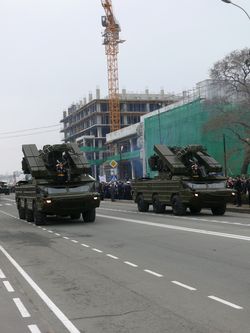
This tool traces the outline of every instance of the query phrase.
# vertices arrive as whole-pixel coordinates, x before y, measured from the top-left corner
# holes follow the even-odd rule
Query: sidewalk
[[[241,205],[243,206],[238,207],[235,205],[231,204],[227,204],[227,211],[233,212],[244,213],[250,213],[250,209],[249,205],[245,204]]]

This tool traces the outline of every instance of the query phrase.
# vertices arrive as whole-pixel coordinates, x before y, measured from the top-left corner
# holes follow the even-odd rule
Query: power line
[[[5,132],[0,132],[0,135],[4,135],[11,134],[20,133],[34,130],[38,130],[48,128],[57,127],[61,125],[59,124],[55,125],[51,125],[49,126],[39,127],[33,128],[20,130]]]
[[[50,132],[54,132],[58,130],[53,129],[55,130],[50,130],[39,132],[34,133],[30,133],[24,134],[16,135],[1,137],[0,140],[2,140],[12,138],[22,137],[27,136],[31,136],[41,134]]]

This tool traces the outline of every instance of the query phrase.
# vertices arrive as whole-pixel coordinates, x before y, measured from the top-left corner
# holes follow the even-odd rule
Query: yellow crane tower
[[[112,2],[111,0],[101,0],[102,5],[105,11],[106,16],[102,16],[102,25],[105,29],[103,35],[103,45],[105,45],[105,52],[107,56],[108,81],[109,103],[110,128],[110,132],[120,129],[120,115],[119,92],[118,67],[118,55],[119,49],[118,44],[125,41],[119,39],[119,34],[121,30],[118,22],[115,17],[113,13]]]

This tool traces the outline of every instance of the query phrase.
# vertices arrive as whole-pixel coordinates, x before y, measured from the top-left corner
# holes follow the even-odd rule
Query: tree
[[[214,64],[210,71],[210,76],[218,91],[217,97],[206,103],[211,111],[211,118],[204,126],[205,133],[206,132],[213,130],[225,129],[236,137],[244,146],[244,158],[241,167],[241,173],[246,175],[250,162],[250,48],[244,48],[246,49],[233,51],[222,59]]]

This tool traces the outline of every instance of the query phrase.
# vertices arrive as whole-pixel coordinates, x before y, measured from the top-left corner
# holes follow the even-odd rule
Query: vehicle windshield
[[[45,192],[47,192],[47,194],[51,194],[70,193],[79,193],[93,191],[94,184],[93,182],[89,182],[81,185],[76,186],[58,187],[46,187],[42,190]]]
[[[226,182],[224,181],[205,182],[197,182],[185,181],[184,184],[188,187],[192,189],[221,189],[226,188]]]

